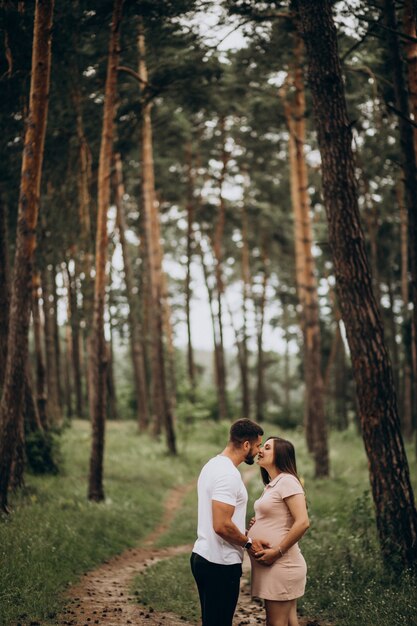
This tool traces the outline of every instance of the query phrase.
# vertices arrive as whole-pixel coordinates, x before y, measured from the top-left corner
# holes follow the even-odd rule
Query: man
[[[191,567],[199,592],[202,616],[202,626],[231,626],[238,598],[244,548],[254,553],[262,549],[262,543],[251,539],[245,532],[247,492],[237,467],[243,462],[251,465],[259,451],[262,441],[263,430],[259,425],[248,419],[240,419],[232,424],[228,443],[222,453],[209,460],[201,471],[198,482],[198,537],[195,543],[191,557]]]

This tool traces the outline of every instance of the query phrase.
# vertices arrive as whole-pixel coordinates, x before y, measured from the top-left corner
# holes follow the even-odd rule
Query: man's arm
[[[239,546],[244,547],[248,540],[247,536],[241,533],[232,520],[233,515],[235,510],[234,506],[218,501],[212,500],[213,529],[218,535],[228,542]],[[252,546],[249,551],[253,554],[265,548],[259,540],[253,540]]]

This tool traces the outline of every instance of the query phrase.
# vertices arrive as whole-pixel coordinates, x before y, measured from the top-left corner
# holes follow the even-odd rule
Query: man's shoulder
[[[227,457],[220,455],[211,458],[203,467],[201,471],[201,475],[228,475],[240,477],[240,472],[234,465]]]

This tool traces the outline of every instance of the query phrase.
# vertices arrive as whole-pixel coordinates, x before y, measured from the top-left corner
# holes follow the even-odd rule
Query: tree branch
[[[417,43],[417,38],[395,29],[393,29],[379,22],[383,16],[381,14],[377,21],[370,19],[365,16],[361,16],[357,15],[356,18],[361,21],[363,21],[369,24],[377,26],[383,30],[393,33],[397,34],[401,38],[413,43]]]
[[[367,39],[368,36],[372,34],[379,24],[380,20],[383,19],[381,15],[376,22],[370,23],[368,30],[366,32],[363,37],[352,46],[341,58],[341,63],[343,64],[347,58],[354,51],[359,47],[361,46],[363,42]]]
[[[147,87],[149,87],[149,84],[140,77],[138,73],[134,70],[126,66],[118,66],[116,71],[127,73],[135,78],[138,82]]]
[[[388,103],[386,103],[387,108],[393,112],[399,117],[406,121],[409,124],[415,128],[417,128],[417,122],[413,120],[404,114],[402,112],[392,105]]]

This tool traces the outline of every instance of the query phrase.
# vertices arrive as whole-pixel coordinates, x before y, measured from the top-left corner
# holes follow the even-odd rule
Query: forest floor
[[[156,542],[168,529],[188,492],[196,486],[194,481],[187,485],[175,488],[168,494],[162,521],[141,543],[138,547],[128,549],[121,554],[105,562],[97,568],[85,574],[77,585],[73,585],[67,596],[68,601],[65,609],[56,619],[57,626],[91,626],[97,624],[103,626],[123,626],[130,624],[137,626],[195,626],[195,622],[189,622],[183,617],[171,613],[155,611],[151,606],[142,605],[137,603],[131,589],[133,579],[147,568],[164,559],[191,552],[192,545],[182,545],[165,548],[155,547]],[[250,594],[250,566],[248,557],[245,555],[240,597],[234,620],[236,626],[264,624],[264,612],[261,602],[252,600]],[[331,626],[327,623],[300,618],[300,626]],[[190,593],[197,593],[195,589],[190,589]]]

